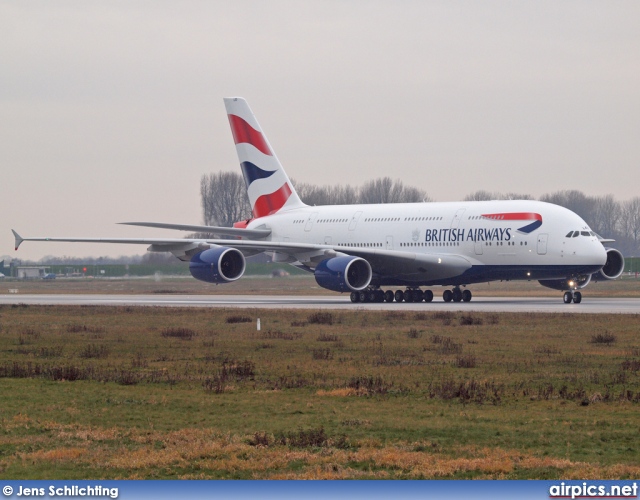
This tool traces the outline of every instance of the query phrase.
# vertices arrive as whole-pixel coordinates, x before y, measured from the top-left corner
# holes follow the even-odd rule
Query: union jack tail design
[[[299,198],[293,186],[246,101],[242,98],[224,98],[225,105],[252,209],[254,218],[263,217],[277,212],[283,209],[297,208],[306,206]]]

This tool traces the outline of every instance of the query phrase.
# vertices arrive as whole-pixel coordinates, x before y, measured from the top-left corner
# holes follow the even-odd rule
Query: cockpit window
[[[588,236],[593,236],[597,237],[598,235],[592,231],[570,231],[566,236],[566,238],[574,238],[580,236],[585,236],[590,237]]]

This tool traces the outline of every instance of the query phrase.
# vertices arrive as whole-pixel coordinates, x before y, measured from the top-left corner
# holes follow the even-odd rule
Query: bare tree
[[[342,186],[318,186],[307,183],[299,183],[293,180],[292,181],[301,200],[305,203],[312,206],[346,204],[350,204],[354,203],[353,199],[345,201],[341,195]],[[346,187],[352,191],[355,191],[349,186]]]
[[[640,197],[635,197],[622,203],[621,214],[621,229],[624,234],[634,242],[636,255],[640,248],[638,248],[640,243]]]
[[[504,194],[497,192],[491,192],[484,190],[478,190],[466,196],[463,201],[479,201],[502,200],[532,200],[533,198],[531,195],[511,192]]]
[[[249,218],[252,215],[244,180],[241,175],[231,172],[220,172],[201,176],[201,203],[203,211],[204,225],[217,225],[231,228],[234,222]]]
[[[478,190],[466,196],[462,201],[488,201],[492,200],[501,199],[501,195],[497,193],[492,193],[488,191],[484,190]]]
[[[509,192],[504,195],[501,199],[510,200],[532,200],[534,199],[531,195],[518,193]]]
[[[592,211],[594,220],[593,221],[592,229],[598,233],[610,237],[615,235],[618,231],[618,226],[621,216],[621,206],[619,202],[614,199],[613,195],[608,195],[595,198]]]
[[[589,225],[593,227],[595,222],[594,209],[594,198],[589,197],[580,191],[574,190],[566,190],[544,195],[539,199],[542,201],[559,205],[564,207],[580,215]]]
[[[339,205],[349,205],[358,203],[358,190],[350,185],[335,185],[330,188],[330,197],[334,200],[334,204]]]
[[[402,203],[431,201],[425,191],[415,187],[406,187],[400,180],[392,181],[388,176],[370,181],[359,188],[355,188],[349,185],[333,185],[317,186],[306,183],[301,183],[292,180],[300,198],[306,203],[313,206],[328,205],[347,205],[361,203]]]
[[[407,203],[429,201],[431,200],[425,191],[415,187],[405,187],[403,183],[399,180],[393,181],[388,176],[370,181],[361,186],[359,190],[359,203],[365,204],[388,203]]]

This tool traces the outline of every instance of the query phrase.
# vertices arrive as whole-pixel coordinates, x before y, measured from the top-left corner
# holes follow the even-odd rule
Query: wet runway
[[[630,314],[640,314],[640,298],[592,298],[585,296],[581,304],[564,304],[561,295],[557,297],[476,297],[469,303],[445,303],[439,298],[430,303],[378,303],[354,304],[349,301],[349,295],[323,296],[239,295],[120,295],[59,294],[55,295],[35,294],[0,294],[0,304],[61,305],[136,306],[179,307],[255,308],[268,309],[323,309],[346,310],[397,310],[428,311],[439,310],[462,311],[504,312],[565,313],[587,313],[598,314],[607,313]]]

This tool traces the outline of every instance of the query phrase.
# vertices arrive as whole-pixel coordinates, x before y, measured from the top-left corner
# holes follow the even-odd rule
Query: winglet
[[[13,234],[15,238],[15,250],[17,251],[20,245],[24,240],[16,231],[12,229]]]

